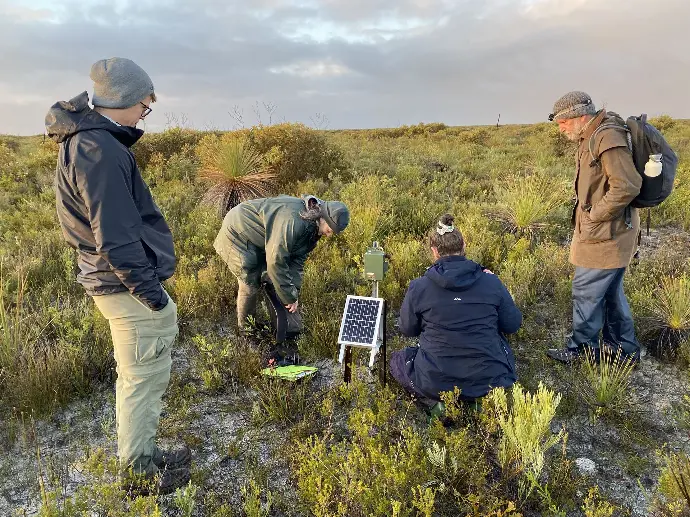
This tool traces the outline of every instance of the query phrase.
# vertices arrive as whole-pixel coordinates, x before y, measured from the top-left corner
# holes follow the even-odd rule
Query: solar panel
[[[371,360],[372,364],[381,342],[381,318],[384,299],[378,298],[348,295],[343,314],[338,341],[341,346],[340,362],[343,361],[345,346],[354,346],[372,349]]]

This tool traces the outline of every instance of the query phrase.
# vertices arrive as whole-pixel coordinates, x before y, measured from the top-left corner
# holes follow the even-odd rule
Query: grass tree
[[[211,184],[204,197],[204,201],[216,207],[220,216],[224,216],[229,210],[243,201],[267,196],[271,194],[276,185],[277,175],[266,166],[262,155],[245,139],[217,137],[213,135],[204,139],[199,145],[198,152],[201,164],[199,174],[200,178]]]
[[[649,328],[654,337],[650,347],[651,351],[658,356],[675,356],[682,344],[690,339],[690,277],[685,274],[677,277],[666,277],[662,278],[659,286],[648,300],[648,308],[651,315],[649,319]]]
[[[635,367],[633,361],[623,357],[620,348],[615,352],[604,346],[601,350],[600,360],[598,364],[594,355],[589,349],[585,353],[585,359],[582,364],[581,378],[576,384],[580,396],[589,407],[593,419],[610,414],[621,414],[630,406],[630,392],[631,376]]]
[[[508,231],[533,238],[538,230],[545,227],[555,214],[557,210],[565,204],[566,197],[564,184],[538,174],[534,174],[523,178],[513,178],[507,184],[496,187],[496,207],[490,210],[490,214],[503,223]]]

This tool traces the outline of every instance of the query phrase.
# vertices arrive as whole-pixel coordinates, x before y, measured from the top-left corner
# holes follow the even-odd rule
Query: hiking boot
[[[268,361],[268,367],[279,367],[286,366],[299,365],[300,361],[299,355],[296,353],[292,354],[288,353],[282,353],[279,351],[275,351],[270,354]]]
[[[547,356],[555,360],[566,364],[570,364],[580,359],[582,354],[578,350],[574,350],[569,348],[556,349],[547,349]]]
[[[131,496],[145,496],[154,494],[165,495],[175,492],[177,488],[181,488],[187,485],[190,480],[190,472],[189,468],[184,467],[171,470],[168,469],[162,470],[154,475],[137,475],[125,477],[122,482],[122,488],[128,492]]]
[[[181,447],[181,448],[171,451],[158,450],[156,455],[153,458],[153,463],[161,470],[165,469],[172,470],[184,467],[189,468],[191,464],[192,457],[191,450],[186,446]]]

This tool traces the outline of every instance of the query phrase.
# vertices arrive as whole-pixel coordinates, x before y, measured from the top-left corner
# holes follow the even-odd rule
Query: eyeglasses
[[[140,117],[142,120],[152,112],[152,108],[151,108],[142,102],[138,103],[145,108],[142,113]]]

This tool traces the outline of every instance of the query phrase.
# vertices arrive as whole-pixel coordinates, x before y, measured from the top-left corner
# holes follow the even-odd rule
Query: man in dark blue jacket
[[[99,61],[92,66],[90,75],[94,82],[93,110],[89,106],[87,92],[82,93],[68,102],[57,102],[46,115],[46,128],[50,137],[60,144],[55,182],[58,219],[67,243],[79,252],[79,273],[77,278],[110,324],[117,368],[116,395],[116,418],[119,459],[125,478],[132,472],[152,478],[160,472],[157,491],[167,494],[188,483],[191,454],[187,448],[174,452],[164,452],[156,446],[155,440],[161,409],[161,400],[170,379],[172,345],[178,332],[176,306],[160,283],[174,274],[176,262],[171,232],[141,175],[130,148],[144,133],[135,125],[151,111],[150,104],[155,101],[154,86],[145,71],[128,59],[114,58]]]
[[[516,332],[521,326],[522,316],[509,293],[498,277],[485,271],[481,266],[466,258],[464,240],[459,230],[453,226],[453,217],[445,214],[430,235],[430,245],[436,261],[423,276],[411,282],[401,308],[399,327],[404,335],[412,337],[419,336],[419,345],[393,353],[391,357],[391,373],[403,387],[430,403],[438,401],[440,392],[452,391],[456,385],[461,391],[461,399],[470,401],[483,397],[494,387],[511,387],[516,380],[514,355],[504,335]]]

